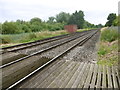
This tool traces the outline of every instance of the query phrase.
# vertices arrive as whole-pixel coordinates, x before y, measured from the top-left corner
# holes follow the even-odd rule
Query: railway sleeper
[[[16,63],[20,65],[16,65],[19,67],[16,67],[12,66],[12,65],[5,68],[3,68],[3,69],[2,72],[3,70],[2,74],[3,78],[2,76],[2,88],[6,88],[13,84],[14,83],[27,75],[42,65],[52,59],[44,57],[42,57],[40,58],[35,57],[31,58],[30,58],[27,63],[28,64]],[[26,59],[25,61],[27,61]]]
[[[1,63],[3,64],[1,65],[6,64],[10,62],[18,59],[24,57],[28,55],[19,53],[10,52],[8,53],[6,53],[2,55],[2,60],[1,58],[0,63]]]

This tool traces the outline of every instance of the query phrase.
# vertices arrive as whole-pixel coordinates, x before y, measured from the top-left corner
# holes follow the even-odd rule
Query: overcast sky
[[[120,0],[0,0],[0,22],[3,22],[7,20],[9,21],[13,20],[14,21],[18,19],[23,20],[29,20],[34,17],[38,17],[42,19],[43,20],[48,20],[48,17],[53,16],[54,16],[59,13],[63,11],[64,12],[70,13],[74,13],[76,9],[77,11],[81,10],[84,11],[85,16],[85,20],[89,21],[90,23],[97,24],[102,23],[100,24],[105,24],[107,20],[108,19],[106,19],[110,12],[111,13],[118,13],[118,1]]]

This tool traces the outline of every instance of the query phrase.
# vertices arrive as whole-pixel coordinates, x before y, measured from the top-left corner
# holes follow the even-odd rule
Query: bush
[[[101,34],[101,39],[102,41],[106,41],[110,42],[114,41],[118,39],[118,30],[111,28],[113,29],[109,28],[107,29],[102,31]]]
[[[11,38],[8,36],[4,36],[6,37],[1,37],[2,43],[2,44],[6,44],[11,43]]]
[[[29,35],[29,39],[32,39],[37,38],[37,37],[35,33],[30,33]]]

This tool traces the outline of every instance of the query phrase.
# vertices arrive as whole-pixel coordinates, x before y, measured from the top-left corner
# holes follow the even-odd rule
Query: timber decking
[[[18,85],[17,88],[104,88],[109,88],[113,89],[120,88],[120,77],[118,75],[117,66],[114,66],[110,67],[105,65],[100,65],[88,62],[79,62],[68,60],[66,61],[62,60],[58,60],[60,61],[56,61],[39,72],[32,77],[21,84]]]

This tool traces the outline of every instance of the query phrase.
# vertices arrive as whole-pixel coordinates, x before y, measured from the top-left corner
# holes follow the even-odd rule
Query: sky
[[[83,11],[85,16],[84,17],[87,21],[93,24],[100,24],[100,23],[104,25],[106,23],[108,15],[111,13],[115,13],[118,14],[118,1],[120,0],[0,0],[0,22],[2,22],[2,23],[7,20],[8,21],[14,21],[18,19],[28,21],[32,18],[34,17],[38,17],[46,21],[51,16],[57,16],[55,15],[61,12],[64,12],[72,14],[73,13],[77,10],[77,11],[81,10]]]

